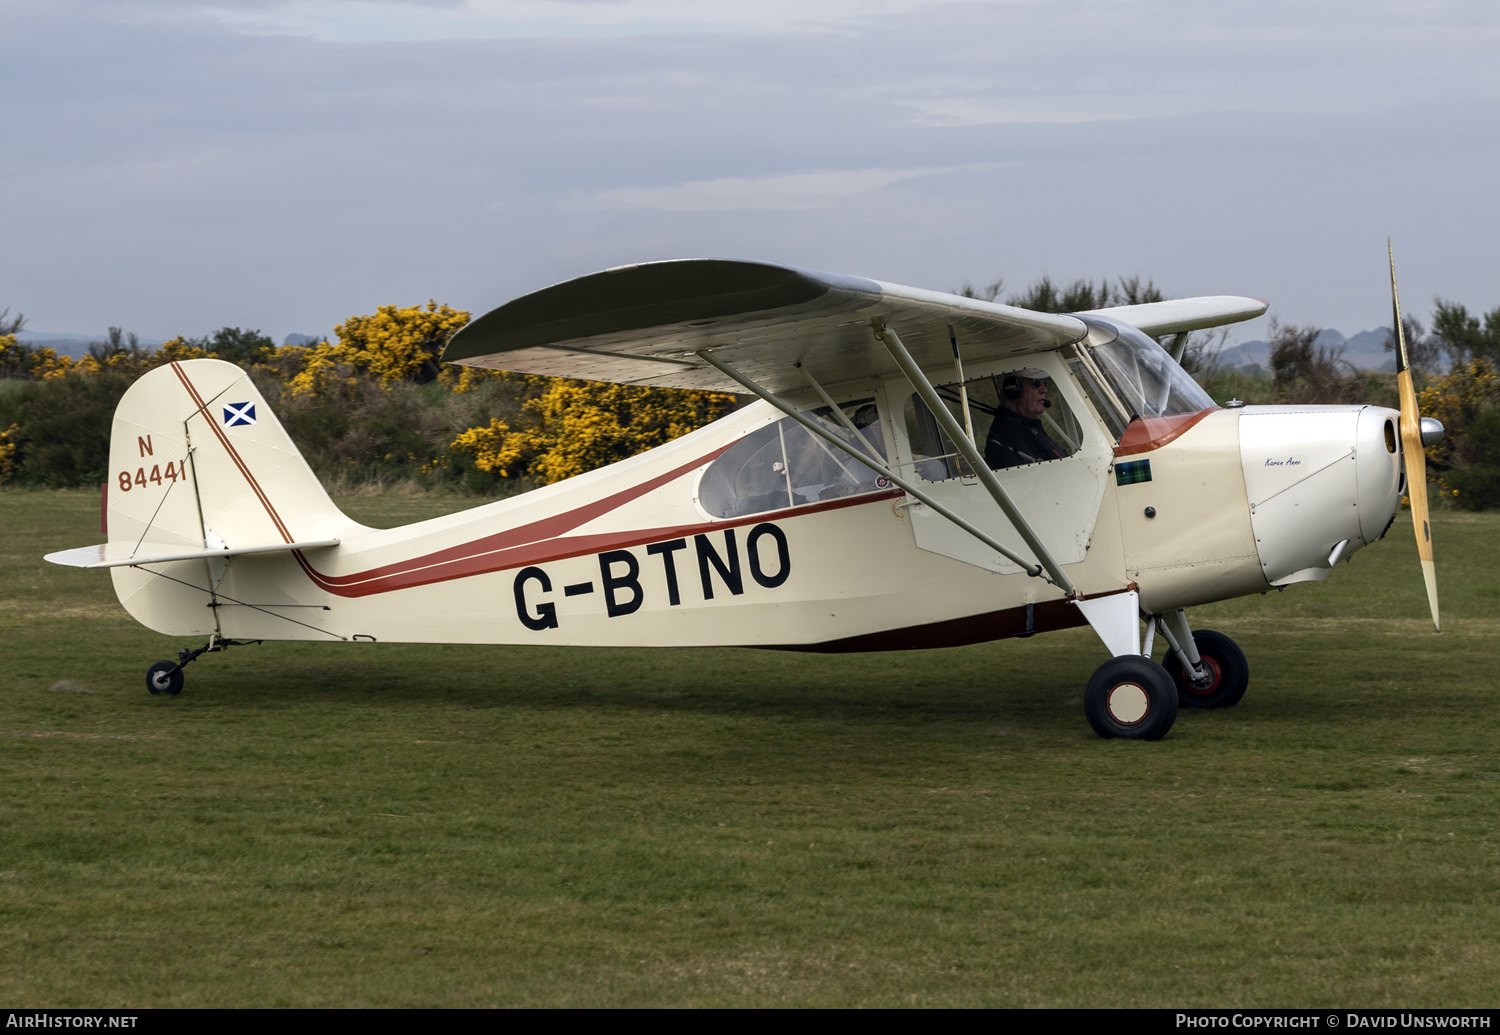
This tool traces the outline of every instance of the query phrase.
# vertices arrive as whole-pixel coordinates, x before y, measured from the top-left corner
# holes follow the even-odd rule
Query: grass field
[[[1192,621],[1236,636],[1252,663],[1251,691],[1237,709],[1184,713],[1162,743],[1100,742],[1085,725],[1079,696],[1104,650],[1087,629],[941,652],[831,657],[737,650],[631,650],[267,644],[207,657],[191,666],[181,698],[151,698],[143,669],[182,644],[140,629],[115,604],[107,575],[45,565],[43,552],[99,541],[96,494],[2,492],[0,508],[0,1001],[11,1006],[969,1005],[1022,1006],[1494,1006],[1500,1002],[1500,693],[1500,515],[1439,514],[1434,521],[1445,632],[1431,633],[1408,520],[1322,584],[1196,610]],[[471,500],[345,499],[356,517],[387,525],[469,505]]]

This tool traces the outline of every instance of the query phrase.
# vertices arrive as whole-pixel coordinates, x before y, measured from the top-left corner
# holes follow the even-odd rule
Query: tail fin
[[[208,549],[240,552],[334,540],[357,526],[338,510],[244,370],[230,363],[205,359],[171,363],[147,373],[130,387],[117,407],[112,428],[106,512],[107,553],[121,557],[183,553]],[[224,560],[209,561],[206,576],[215,586],[204,587],[205,561],[185,561],[155,566],[155,573],[127,567],[112,568],[119,599],[137,620],[161,632],[177,635],[208,633],[216,629],[214,609],[205,605],[223,572]]]

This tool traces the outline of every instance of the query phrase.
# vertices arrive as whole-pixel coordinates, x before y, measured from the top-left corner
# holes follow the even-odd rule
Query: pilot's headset
[[[1029,380],[1046,381],[1049,375],[1044,371],[1034,368],[1030,368],[1005,374],[1001,384],[1001,393],[1005,399],[1014,401],[1021,397],[1022,391],[1021,378],[1031,379]],[[1051,398],[1044,399],[1044,408],[1051,408]]]

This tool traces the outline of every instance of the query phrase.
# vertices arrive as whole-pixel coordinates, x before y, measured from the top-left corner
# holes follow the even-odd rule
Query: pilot
[[[835,476],[834,481],[821,490],[819,499],[825,500],[873,490],[879,485],[877,473],[857,459],[859,452],[847,459],[838,461],[839,470]],[[885,459],[884,439],[877,406],[868,403],[858,407],[849,419],[859,433],[859,439],[851,444],[865,454]]]
[[[988,433],[984,457],[993,470],[1059,458],[1068,455],[1044,431],[1040,418],[1050,403],[1048,399],[1047,373],[1041,369],[1029,368],[1004,375],[1000,388],[1001,403]]]
[[[876,455],[883,458],[886,454],[882,429],[877,408],[874,404],[866,404],[859,407],[850,421],[856,427]]]

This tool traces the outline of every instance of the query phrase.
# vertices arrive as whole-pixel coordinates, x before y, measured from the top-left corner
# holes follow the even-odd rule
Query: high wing
[[[1074,317],[1036,312],[954,295],[768,263],[715,259],[688,259],[624,266],[572,280],[516,299],[471,322],[451,339],[441,358],[445,361],[500,370],[655,386],[741,392],[742,386],[694,354],[709,349],[773,392],[806,391],[797,363],[828,384],[895,374],[898,367],[872,333],[872,321],[880,320],[897,333],[923,368],[951,363],[955,337],[967,363],[1053,349],[1082,338],[1087,327]]]
[[[1156,336],[1199,330],[1252,319],[1263,314],[1268,306],[1267,300],[1246,296],[1204,296],[1100,309],[1077,314],[1081,316],[1104,316],[1130,324],[1149,335]]]

